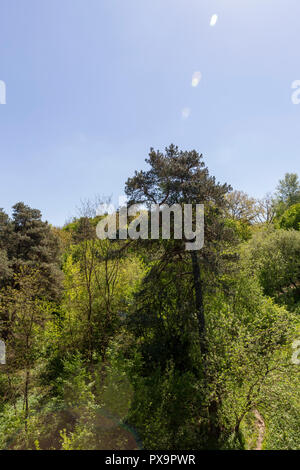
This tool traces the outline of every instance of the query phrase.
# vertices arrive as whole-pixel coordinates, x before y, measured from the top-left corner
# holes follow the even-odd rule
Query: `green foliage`
[[[277,197],[279,202],[284,203],[288,207],[292,205],[296,204],[300,202],[300,184],[299,179],[297,174],[293,173],[286,173],[284,179],[280,180],[277,189]]]
[[[290,230],[288,229],[300,230],[300,203],[291,206],[286,210],[280,218],[278,222],[278,226],[282,229]]]
[[[265,294],[275,298],[277,302],[287,304],[292,308],[296,306],[300,299],[299,283],[300,275],[300,233],[296,231],[275,230],[271,230],[258,232],[253,237],[243,248],[242,255],[245,264],[248,266],[250,274],[255,274],[258,278],[264,290]]]
[[[206,440],[204,430],[201,434],[201,426],[199,426],[199,416],[198,407],[201,402],[199,399],[199,386],[196,378],[193,373],[176,371],[174,364],[170,363],[164,371],[158,369],[149,377],[144,377],[142,372],[133,379],[135,393],[129,417],[141,434],[142,441],[145,449],[176,449],[180,450],[204,447]],[[201,420],[205,423],[205,418]]]
[[[283,378],[275,377],[271,392],[263,408],[266,419],[267,427],[264,445],[264,449],[269,450],[291,450],[300,448],[299,424],[300,404],[300,392],[299,388],[300,374],[299,365],[295,365],[291,364],[288,374]]]
[[[47,222],[42,222],[40,211],[30,208],[21,202],[13,205],[13,214],[11,220],[1,209],[0,214],[0,250],[0,254],[6,266],[2,275],[4,282],[2,285],[6,285],[7,281],[11,280],[11,272],[17,273],[23,267],[39,270],[39,281],[41,294],[51,300],[59,300],[61,292],[61,287],[62,275],[59,264],[60,250],[59,240]]]
[[[299,366],[291,362],[293,341],[299,338],[300,289],[299,186],[297,175],[287,174],[278,187],[277,200],[270,196],[259,202],[240,192],[230,193],[229,185],[216,183],[197,151],[183,152],[172,144],[164,153],[152,149],[147,162],[150,166],[147,171],[140,171],[127,181],[126,192],[132,202],[205,203],[205,246],[198,252],[186,252],[183,240],[115,241],[97,239],[95,229],[100,217],[85,213],[60,230],[51,227],[41,220],[41,213],[21,203],[14,205],[12,219],[0,210],[0,337],[6,342],[7,364],[0,366],[0,449],[58,449],[69,450],[98,449],[131,450],[143,447],[151,450],[240,449],[256,449],[260,431],[254,413],[263,417],[265,428],[263,449],[299,449]],[[278,214],[272,226],[275,210]]]
[[[252,232],[249,223],[241,220],[227,219],[226,221],[226,225],[232,229],[237,235],[240,241],[245,241],[249,240],[252,236]]]

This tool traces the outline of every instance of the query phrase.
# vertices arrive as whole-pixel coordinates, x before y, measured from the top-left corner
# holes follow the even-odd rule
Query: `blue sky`
[[[0,77],[7,85],[6,105],[0,105],[0,156],[1,170],[0,205],[8,211],[13,204],[20,200],[42,211],[44,218],[57,225],[62,225],[68,217],[75,215],[80,199],[91,198],[96,194],[113,195],[114,200],[123,193],[125,181],[134,171],[145,167],[144,160],[151,146],[161,149],[173,142],[183,149],[195,149],[203,153],[206,164],[220,182],[230,182],[235,189],[241,189],[258,198],[274,188],[285,172],[299,172],[300,107],[291,102],[291,83],[300,78],[299,44],[300,40],[300,0],[20,0],[2,0],[0,8]],[[202,77],[197,87],[191,87],[192,75],[199,70]],[[212,14],[219,14],[215,27],[209,26]]]

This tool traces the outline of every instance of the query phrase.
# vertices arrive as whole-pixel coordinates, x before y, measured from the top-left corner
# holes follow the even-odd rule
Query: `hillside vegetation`
[[[40,211],[19,202],[13,207],[12,216],[0,210],[0,337],[6,346],[6,364],[0,365],[0,449],[15,449],[255,449],[260,438],[262,449],[300,449],[299,419],[300,413],[299,365],[292,345],[300,338],[300,184],[296,174],[286,174],[273,194],[257,200],[224,184],[217,183],[196,151],[182,151],[172,145],[163,152],[150,150],[147,170],[137,172],[127,180],[125,191],[130,204],[200,204],[204,204],[205,218],[204,245],[201,250],[187,251],[184,240],[175,239],[137,240],[128,239],[100,240],[96,234],[96,225],[104,216],[98,216],[92,204],[83,205],[80,215],[62,228],[54,227],[43,221]]]

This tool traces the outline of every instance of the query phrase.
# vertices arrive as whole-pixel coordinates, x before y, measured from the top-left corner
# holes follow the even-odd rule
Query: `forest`
[[[0,339],[3,348],[0,367],[0,448],[10,450],[201,450],[205,449],[238,450],[281,450],[300,449],[299,417],[300,409],[300,184],[297,173],[286,173],[271,193],[259,200],[227,183],[220,183],[210,174],[202,155],[195,150],[181,150],[174,144],[162,151],[151,149],[143,168],[128,176],[125,188],[128,204],[140,204],[141,210],[153,202],[160,205],[204,204],[204,246],[198,251],[185,250],[185,241],[174,237],[153,239],[99,239],[95,229],[104,216],[98,213],[99,198],[82,201],[76,215],[62,227],[56,227],[43,220],[41,212],[21,202],[15,203],[10,214],[0,208]]]

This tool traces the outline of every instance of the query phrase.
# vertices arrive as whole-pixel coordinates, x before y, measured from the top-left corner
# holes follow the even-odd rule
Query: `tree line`
[[[255,449],[257,437],[257,411],[263,417],[266,427],[263,443],[265,449],[299,449],[299,367],[292,362],[292,344],[299,336],[300,288],[300,184],[297,174],[286,173],[274,192],[259,200],[219,182],[210,174],[201,154],[195,151],[182,151],[172,144],[163,152],[151,149],[146,162],[149,169],[135,172],[124,185],[129,204],[180,204],[205,204],[204,247],[198,251],[186,251],[184,240],[171,239],[143,240],[98,240],[95,227],[101,218],[92,203],[83,204],[80,214],[62,228],[54,227],[43,221],[41,213],[19,202],[13,208],[11,217],[0,210],[0,337],[6,344],[6,365],[0,365],[0,448],[5,449],[238,449]]]

